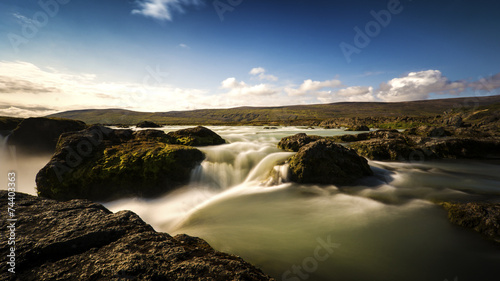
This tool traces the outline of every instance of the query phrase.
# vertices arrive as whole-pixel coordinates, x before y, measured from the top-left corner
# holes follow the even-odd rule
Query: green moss
[[[179,183],[185,182],[189,177],[191,169],[204,158],[203,154],[195,148],[179,145],[171,145],[162,143],[144,142],[127,142],[122,144],[109,147],[94,156],[64,175],[63,181],[59,182],[55,176],[51,176],[50,193],[54,196],[49,196],[57,199],[78,198],[84,198],[100,200],[105,200],[114,196],[128,194],[134,196],[140,195],[148,196],[160,190],[166,190]]]

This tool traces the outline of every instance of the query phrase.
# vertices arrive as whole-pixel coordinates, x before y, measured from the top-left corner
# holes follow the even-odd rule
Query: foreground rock
[[[13,132],[8,141],[10,145],[15,145],[19,151],[26,153],[53,153],[55,149],[59,136],[63,133],[82,130],[86,128],[86,126],[84,122],[66,119],[38,118],[27,118],[20,122],[16,129]]]
[[[48,164],[39,171],[36,178],[37,189],[40,196],[60,200],[65,200],[79,198],[100,201],[106,201],[130,196],[147,197],[155,197],[188,182],[192,170],[204,159],[204,154],[197,149],[191,147],[173,144],[178,140],[166,135],[163,131],[149,130],[133,132],[132,130],[114,130],[99,126],[95,126],[86,130],[63,134],[58,142],[56,151]]]
[[[153,122],[149,121],[144,121],[139,123],[135,126],[138,128],[160,128],[161,126]]]
[[[373,175],[373,173],[368,165],[367,160],[359,156],[354,150],[346,148],[329,140],[324,139],[311,142],[301,147],[296,155],[292,156],[289,160],[289,170],[290,180],[299,183],[310,183],[327,184],[344,185],[351,184],[363,177]]]
[[[197,127],[180,130],[174,132],[170,132],[167,134],[169,137],[177,139],[177,143],[182,145],[195,146],[204,146],[225,144],[227,142],[217,134],[209,129],[202,126],[197,126]]]
[[[489,239],[500,243],[500,204],[475,202],[471,203],[450,203],[446,202],[441,204],[448,212],[449,220],[453,223],[468,228],[472,229],[480,233]]]
[[[15,274],[8,272],[10,265],[5,261],[1,263],[2,280],[250,280],[274,280],[258,269],[236,256],[216,251],[202,239],[185,235],[178,235],[173,237],[166,233],[158,233],[135,214],[129,211],[112,213],[101,205],[84,200],[74,200],[66,202],[59,202],[25,194],[16,193],[16,213]],[[7,225],[7,212],[0,212],[0,225],[3,237],[9,237]],[[1,256],[5,257],[10,254],[10,247],[6,242],[1,244]],[[0,191],[0,198],[7,198],[7,191]]]

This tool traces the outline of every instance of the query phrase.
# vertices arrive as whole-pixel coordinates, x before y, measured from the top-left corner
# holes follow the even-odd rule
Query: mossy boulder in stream
[[[204,146],[225,144],[226,142],[224,139],[214,132],[209,129],[202,126],[197,126],[197,127],[179,130],[174,132],[169,132],[167,135],[172,138],[177,139],[177,144],[193,146]]]
[[[36,179],[38,195],[58,200],[85,199],[104,201],[131,196],[148,197],[154,197],[171,190],[189,180],[191,170],[204,159],[204,154],[196,148],[171,143],[176,140],[168,136],[164,132],[152,130],[134,132],[130,130],[113,130],[105,127],[95,126],[86,130],[62,135],[58,143],[56,151],[49,163],[38,172]]]
[[[475,230],[475,231],[480,233],[489,239],[500,243],[500,203],[475,202],[465,203],[455,203],[445,202],[440,204],[448,211],[448,217],[451,222],[457,225]]]
[[[297,154],[290,158],[289,165],[290,180],[300,183],[308,183],[327,184],[346,185],[351,184],[362,177],[374,175],[368,164],[366,159],[360,156],[353,150],[337,144],[330,140],[322,139],[308,144],[301,147]]]
[[[288,151],[294,152],[298,152],[300,148],[312,142],[316,141],[320,139],[323,139],[323,137],[319,136],[312,135],[308,135],[304,133],[299,133],[292,136],[290,136],[282,138],[278,144],[278,148]]]

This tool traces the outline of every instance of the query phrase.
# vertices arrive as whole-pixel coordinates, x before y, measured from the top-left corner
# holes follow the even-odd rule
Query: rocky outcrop
[[[296,155],[292,156],[289,160],[289,176],[291,181],[302,183],[312,183],[325,184],[346,185],[351,184],[363,177],[373,175],[373,173],[368,165],[367,160],[360,156],[353,150],[337,144],[330,140],[322,139],[307,144],[301,147]]]
[[[475,230],[483,235],[487,238],[500,243],[500,204],[480,202],[464,203],[452,203],[446,202],[441,204],[448,212],[448,217],[451,222],[457,225]]]
[[[349,143],[349,147],[353,148],[360,154],[370,159],[378,160],[417,161],[436,159],[461,159],[500,158],[500,139],[493,137],[474,137],[460,136],[453,136],[449,137],[450,132],[441,127],[435,128],[426,128],[415,131],[421,135],[414,134],[415,130],[412,130],[403,134],[396,131],[379,131],[370,133],[364,141],[357,141]]]
[[[85,122],[65,119],[41,118],[27,118],[22,121],[13,132],[9,139],[9,145],[15,145],[20,152],[33,154],[34,153],[45,153],[49,154],[54,152],[59,136],[63,133],[82,130],[86,128]]]
[[[224,139],[214,132],[209,129],[202,126],[197,126],[197,127],[179,130],[174,132],[169,132],[167,135],[172,138],[177,139],[177,144],[192,146],[204,146],[225,144],[226,142]]]
[[[18,125],[23,119],[22,118],[6,117],[0,117],[0,136],[6,136],[10,134]]]
[[[370,131],[370,128],[368,126],[364,125],[356,125],[351,127],[347,129],[345,130],[347,131]]]
[[[443,127],[422,126],[419,127],[405,130],[405,133],[411,135],[417,135],[427,137],[444,137],[453,135],[453,133]]]
[[[37,190],[40,196],[61,200],[65,200],[78,198],[103,201],[132,196],[145,197],[152,197],[157,196],[173,189],[189,180],[191,170],[204,159],[204,154],[196,148],[174,144],[178,141],[161,131],[153,130],[138,131],[126,130],[114,130],[100,126],[94,126],[89,129],[77,132],[63,134],[58,142],[56,151],[47,165],[40,170],[36,177]]]
[[[149,121],[143,121],[139,123],[135,126],[138,128],[160,128],[161,126],[153,122]]]
[[[500,138],[476,130],[472,128],[460,128],[454,129],[439,127],[421,127],[408,130],[403,133],[396,130],[379,130],[368,133],[363,133],[355,135],[345,135],[329,137],[311,136],[304,134],[299,134],[284,138],[280,142],[278,147],[289,151],[297,151],[303,146],[311,142],[321,139],[329,140],[344,144],[353,149],[360,155],[373,160],[412,161],[418,161],[438,159],[495,159],[500,158]]]
[[[20,193],[16,193],[15,245],[8,245],[7,241],[1,244],[1,257],[11,256],[11,247],[15,247],[15,275],[7,270],[12,266],[5,261],[0,264],[2,280],[159,280],[274,280],[258,269],[236,256],[216,251],[202,239],[185,235],[178,235],[173,237],[166,233],[157,232],[134,213],[127,211],[112,213],[101,205],[84,200],[76,200],[60,202]],[[10,232],[7,212],[0,212],[0,224],[2,237],[10,237]],[[7,191],[0,191],[0,198],[7,198]]]
[[[304,133],[300,133],[295,135],[282,138],[278,144],[278,148],[288,151],[297,152],[303,146],[323,138],[324,137],[316,136],[312,135],[310,136]]]

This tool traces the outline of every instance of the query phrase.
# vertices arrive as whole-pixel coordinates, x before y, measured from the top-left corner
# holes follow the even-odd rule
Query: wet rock
[[[44,153],[53,153],[60,135],[67,132],[79,131],[86,128],[86,124],[80,121],[65,119],[39,118],[27,118],[20,122],[16,129],[12,133],[8,141],[10,145],[15,145],[18,150],[23,153],[37,154]]]
[[[376,160],[390,160],[403,161],[412,157],[412,154],[415,149],[413,146],[408,143],[409,139],[402,137],[397,138],[389,138],[387,139],[377,138],[364,141],[353,142],[349,144],[349,147],[355,150],[359,154],[369,159]]]
[[[445,137],[453,135],[453,133],[443,127],[422,126],[421,126],[417,128],[406,129],[404,133],[411,135],[417,135],[427,137]]]
[[[471,159],[494,158],[500,158],[500,139],[484,133],[480,134],[467,129],[468,132],[455,133],[441,127],[420,127],[420,128],[408,130],[403,134],[395,130],[382,130],[371,132],[366,135],[361,134],[356,137],[346,138],[345,140],[341,140],[337,137],[330,138],[340,142],[348,142],[349,147],[356,150],[358,154],[373,160],[412,161],[420,161],[438,159]],[[465,128],[460,128],[459,130],[465,130]],[[450,138],[450,134],[455,135]]]
[[[161,126],[153,122],[149,121],[143,121],[139,123],[135,126],[138,128],[160,128]]]
[[[480,233],[489,239],[500,243],[500,203],[473,202],[469,203],[452,203],[446,202],[441,204],[448,212],[448,217],[451,222],[457,225],[475,230],[475,231]]]
[[[370,128],[368,126],[364,125],[356,125],[351,127],[347,129],[345,130],[347,131],[370,131]]]
[[[177,139],[177,144],[192,146],[204,146],[225,144],[227,142],[223,138],[211,130],[202,126],[197,126],[197,127],[179,130],[174,132],[170,132],[167,134],[169,137]]]
[[[40,170],[36,177],[38,195],[59,200],[80,199],[88,199],[98,201],[105,201],[132,196],[143,197],[155,197],[167,192],[188,181],[192,170],[204,159],[204,154],[196,148],[181,145],[171,144],[172,138],[161,131],[149,130],[134,133],[132,130],[114,130],[100,126],[94,126],[89,129],[77,132],[63,134],[58,143],[56,151],[47,165]]]
[[[297,152],[303,146],[320,139],[323,139],[323,137],[317,136],[312,135],[310,136],[304,133],[300,133],[295,135],[283,138],[282,138],[278,144],[278,148],[283,149],[287,151]]]
[[[290,158],[289,163],[289,176],[291,181],[302,183],[332,184],[341,185],[351,184],[362,177],[374,175],[368,164],[366,159],[360,156],[353,150],[337,144],[330,140],[322,139],[310,143],[300,148],[297,154]]]
[[[216,251],[202,239],[181,234],[173,237],[166,233],[157,232],[134,213],[129,211],[111,212],[101,205],[84,200],[75,200],[60,202],[16,192],[16,214],[15,275],[6,270],[11,267],[5,262],[1,262],[2,280],[187,280],[274,280],[258,269],[236,256]],[[8,230],[7,212],[0,212],[0,224],[2,237],[9,236]],[[0,254],[5,258],[10,252],[10,247],[5,241],[0,248]],[[0,197],[7,198],[7,191],[0,191]]]

